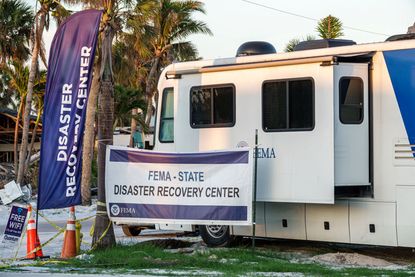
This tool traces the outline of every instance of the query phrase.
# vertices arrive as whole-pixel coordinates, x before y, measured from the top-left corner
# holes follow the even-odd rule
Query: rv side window
[[[173,88],[167,88],[163,90],[161,110],[159,138],[160,142],[165,142],[165,143],[174,141],[174,99]]]
[[[339,88],[340,98],[339,109],[340,121],[344,124],[358,124],[362,123],[363,119],[363,83],[362,79],[355,77],[343,77],[340,81]]]
[[[190,122],[192,128],[221,127],[232,127],[235,123],[235,90],[233,85],[224,85],[221,86],[192,87],[190,92],[191,106]]]
[[[292,80],[270,81],[264,82],[262,91],[263,121],[263,129],[266,131],[295,131],[312,130],[314,127],[314,87],[312,79],[303,79],[301,80]]]

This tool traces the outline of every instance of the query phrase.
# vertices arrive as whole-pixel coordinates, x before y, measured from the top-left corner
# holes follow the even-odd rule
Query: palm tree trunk
[[[90,205],[91,201],[91,197],[90,186],[92,171],[92,164],[95,140],[95,130],[94,125],[95,121],[96,109],[98,95],[100,83],[100,69],[101,65],[100,61],[100,57],[98,57],[98,60],[94,67],[94,73],[90,92],[87,106],[85,128],[83,142],[82,165],[81,189],[82,201],[82,205]]]
[[[18,112],[16,117],[16,121],[14,135],[14,168],[16,174],[17,172],[18,168],[18,148],[19,134],[19,130],[20,116],[22,112],[24,98],[22,94],[22,98],[20,102]]]
[[[152,96],[147,98],[147,109],[145,123],[148,127],[150,124],[151,119],[153,110],[153,104],[152,102],[154,95]]]
[[[98,184],[98,196],[97,213],[92,243],[98,248],[103,248],[110,247],[115,245],[115,237],[112,224],[109,220],[106,208],[105,187],[105,164],[106,146],[112,144],[113,134],[112,124],[113,122],[114,104],[113,95],[114,89],[113,84],[111,59],[112,49],[112,42],[115,32],[113,28],[110,24],[107,24],[102,35],[102,46],[101,91],[98,100]]]
[[[43,108],[39,108],[38,114],[37,117],[34,128],[33,129],[31,140],[30,144],[28,148],[28,154],[26,159],[25,168],[28,168],[30,163],[31,153],[35,142],[37,129],[40,121],[41,115],[41,109]]]
[[[159,68],[160,57],[156,56],[153,60],[151,69],[147,77],[146,84],[147,107],[145,122],[147,126],[149,126],[152,115],[152,106],[153,108],[152,102],[157,86],[158,66]]]
[[[33,90],[36,72],[39,53],[41,47],[39,38],[42,38],[45,24],[46,16],[46,12],[42,7],[39,13],[40,18],[40,22],[35,31],[35,41],[33,50],[32,55],[31,65],[29,74],[28,87],[28,91],[26,96],[25,107],[23,117],[23,124],[22,141],[19,154],[19,164],[17,178],[17,184],[23,185],[24,174],[26,169],[24,168],[27,153],[28,139],[29,134],[30,114],[32,103]]]

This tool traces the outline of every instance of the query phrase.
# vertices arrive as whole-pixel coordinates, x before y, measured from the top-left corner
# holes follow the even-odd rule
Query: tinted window
[[[163,92],[162,99],[160,125],[160,129],[159,138],[160,142],[174,142],[174,97],[173,88],[166,88]]]
[[[265,82],[263,86],[263,129],[267,131],[308,130],[314,129],[314,92],[312,80],[307,79],[305,80],[289,80]]]
[[[233,87],[225,87],[223,88],[213,88],[213,103],[214,101],[213,118],[214,124],[219,124],[223,123],[224,124],[233,122]]]
[[[340,98],[339,109],[340,121],[345,124],[360,124],[363,120],[363,81],[359,78],[347,77],[343,77],[340,81],[339,88],[340,95],[339,100]]]
[[[313,128],[313,95],[312,82],[309,80],[301,80],[299,81],[289,81],[289,120],[289,128],[298,129]]]
[[[286,82],[270,82],[264,84],[263,89],[263,109],[264,129],[286,129],[288,124],[287,119],[287,89]]]
[[[233,126],[235,121],[234,116],[235,112],[234,108],[235,94],[233,86],[217,86],[213,87],[199,87],[191,89],[191,125],[193,128],[204,127],[224,127]]]

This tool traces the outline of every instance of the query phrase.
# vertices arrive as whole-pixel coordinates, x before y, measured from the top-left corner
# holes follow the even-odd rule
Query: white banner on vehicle
[[[108,146],[106,154],[106,195],[107,207],[111,220],[121,223],[135,224],[149,223],[192,224],[251,225],[252,221],[253,156],[251,148],[240,148],[232,150],[190,153],[173,153],[148,151],[124,147]]]

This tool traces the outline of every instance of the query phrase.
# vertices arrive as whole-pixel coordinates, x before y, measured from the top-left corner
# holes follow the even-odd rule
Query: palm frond
[[[317,25],[316,30],[321,38],[326,39],[334,39],[340,37],[344,35],[343,30],[343,25],[339,18],[330,15],[320,20]]]

